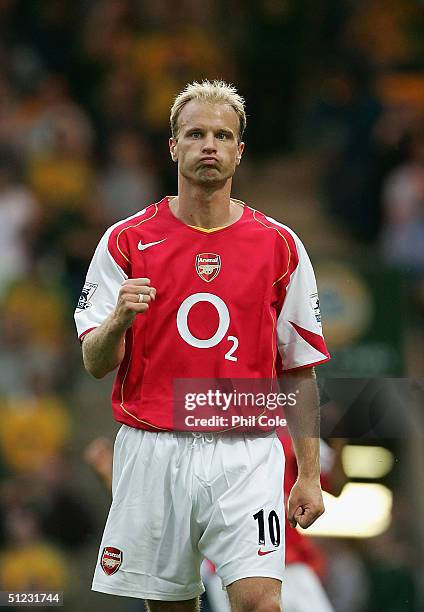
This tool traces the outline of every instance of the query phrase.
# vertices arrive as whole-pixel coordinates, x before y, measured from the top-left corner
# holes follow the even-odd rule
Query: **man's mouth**
[[[203,157],[205,158],[201,158],[200,161],[201,165],[216,165],[218,164],[218,160],[216,158],[212,157]]]

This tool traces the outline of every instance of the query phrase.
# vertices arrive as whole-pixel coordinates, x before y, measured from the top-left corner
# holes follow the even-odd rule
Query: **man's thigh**
[[[189,487],[192,481],[188,449],[193,440],[190,435],[183,438],[164,432],[158,434],[123,426],[119,432],[115,443],[114,462],[114,496],[102,539],[93,582],[93,590],[112,594],[156,601],[187,601],[200,595],[203,591],[200,575],[201,556],[197,546],[201,529],[191,521],[193,493]]]
[[[150,600],[145,602],[148,612],[200,612],[200,603],[199,598],[189,600],[176,602],[166,601],[154,601]]]
[[[284,500],[283,495],[284,457],[281,442],[275,437],[259,438],[245,436],[228,441],[222,440],[217,443],[213,457],[209,458],[209,463],[217,466],[217,474],[212,473],[209,489],[199,497],[202,515],[208,517],[198,545],[200,552],[215,565],[218,574],[226,587],[238,580],[254,576],[282,580],[284,575]],[[217,500],[215,504],[210,503],[211,498]],[[204,457],[206,466],[208,457]]]
[[[267,611],[272,612],[281,611],[281,581],[273,578],[255,577],[238,580],[227,586],[227,591],[229,598],[232,612],[258,611],[263,612]]]

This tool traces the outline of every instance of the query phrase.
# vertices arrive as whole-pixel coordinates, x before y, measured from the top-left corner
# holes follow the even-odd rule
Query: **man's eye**
[[[224,140],[228,138],[228,134],[224,132],[221,132],[217,134],[217,138],[221,140]]]
[[[195,131],[190,134],[190,138],[191,137],[195,139],[197,139],[201,137],[201,133],[199,131]]]

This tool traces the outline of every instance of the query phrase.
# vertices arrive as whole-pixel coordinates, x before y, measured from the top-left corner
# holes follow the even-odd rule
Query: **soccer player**
[[[329,358],[322,335],[314,272],[300,239],[289,229],[230,196],[232,179],[244,151],[242,137],[246,123],[244,102],[233,87],[219,81],[189,84],[176,98],[171,110],[170,155],[178,165],[178,196],[167,197],[109,228],[102,238],[93,257],[75,315],[86,369],[98,379],[119,366],[111,396],[115,419],[123,424],[115,440],[112,489],[113,499],[100,548],[92,589],[111,594],[147,599],[150,611],[198,611],[198,597],[203,591],[199,569],[203,556],[212,561],[228,592],[232,612],[279,612],[284,553],[283,453],[275,432],[216,431],[209,433],[178,431],[172,384],[179,379],[275,379],[283,374],[285,381],[308,383],[300,404],[286,413],[294,439],[299,474],[288,501],[289,523],[307,528],[324,511],[319,480],[318,402],[313,367]]]

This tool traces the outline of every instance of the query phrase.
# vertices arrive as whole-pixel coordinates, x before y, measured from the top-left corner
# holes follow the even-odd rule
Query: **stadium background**
[[[351,476],[356,484],[384,485],[386,503],[360,498],[366,512],[386,513],[370,538],[360,526],[343,525],[343,512],[336,513],[330,532],[339,530],[340,537],[320,537],[319,544],[328,555],[324,583],[338,612],[417,612],[424,609],[424,459],[422,403],[417,402],[424,366],[424,3],[417,0],[203,0],[159,0],[152,3],[134,0],[0,0],[0,528],[0,589],[57,588],[65,591],[65,610],[137,610],[136,602],[89,592],[92,568],[109,503],[108,494],[84,461],[84,448],[97,435],[113,436],[116,430],[109,407],[110,376],[98,383],[83,372],[72,316],[91,255],[104,228],[176,189],[175,170],[167,155],[168,111],[172,98],[189,80],[218,77],[235,83],[248,102],[247,153],[235,181],[234,195],[283,221],[299,233],[312,256],[317,271],[326,336],[334,361],[319,370],[320,377],[376,378],[390,377],[398,394],[397,378],[413,380],[413,393],[398,396],[396,428],[382,436],[355,428],[355,411],[347,428],[335,435],[344,436],[351,447],[376,446],[381,449],[362,465],[363,455],[350,455]],[[371,464],[385,460],[389,466],[379,474],[368,471]]]

